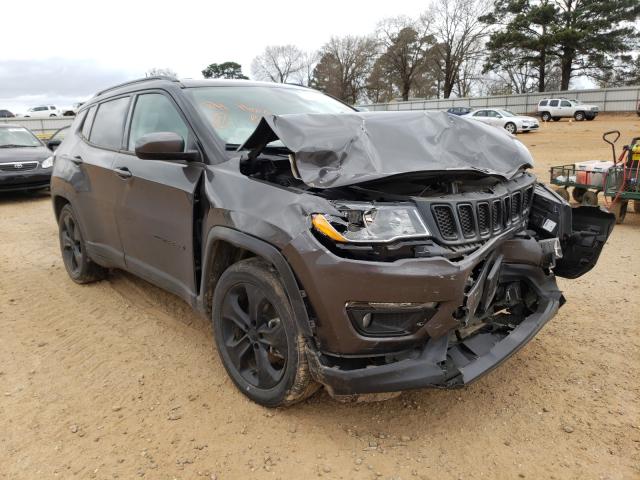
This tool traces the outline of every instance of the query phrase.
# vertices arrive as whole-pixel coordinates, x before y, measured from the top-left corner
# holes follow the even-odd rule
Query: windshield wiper
[[[27,148],[31,146],[27,145],[9,144],[4,144],[6,145],[0,145],[0,148]]]

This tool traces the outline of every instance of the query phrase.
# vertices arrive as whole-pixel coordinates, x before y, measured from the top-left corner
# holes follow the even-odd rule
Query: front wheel
[[[504,127],[510,134],[514,134],[517,132],[517,128],[515,124],[511,122],[508,122]]]
[[[268,407],[287,406],[303,400],[315,392],[318,386],[311,378],[305,352],[305,343],[298,330],[288,298],[277,274],[269,264],[259,258],[252,258],[233,264],[223,273],[218,282],[214,293],[212,319],[217,349],[224,367],[239,390],[253,401]]]
[[[585,119],[585,115],[584,112],[580,111],[576,112],[575,111],[574,118],[577,121],[582,121]]]
[[[81,284],[88,283],[103,279],[107,272],[100,266],[94,263],[88,255],[83,237],[72,207],[68,204],[62,208],[58,221],[60,246],[64,265],[70,278],[75,282]]]

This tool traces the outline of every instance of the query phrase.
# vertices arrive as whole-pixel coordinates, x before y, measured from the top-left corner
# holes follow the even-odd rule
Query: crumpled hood
[[[249,150],[251,156],[257,156],[268,143],[279,139],[294,155],[294,173],[310,186],[321,188],[335,187],[365,182],[389,176],[415,172],[476,172],[510,178],[520,169],[533,167],[533,160],[527,148],[513,137],[502,131],[475,121],[441,112],[416,111],[412,112],[357,112],[345,114],[300,114],[272,115],[263,117],[255,131],[238,150]]]

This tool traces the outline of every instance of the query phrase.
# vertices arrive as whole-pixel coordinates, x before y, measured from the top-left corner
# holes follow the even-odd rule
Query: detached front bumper
[[[422,348],[418,349],[408,358],[385,364],[352,369],[345,369],[328,363],[323,355],[311,348],[307,349],[307,356],[313,376],[328,389],[331,394],[339,396],[390,392],[431,387],[446,388],[461,387],[478,379],[498,366],[530,341],[536,334],[556,313],[564,300],[552,277],[548,277],[539,269],[522,265],[505,266],[501,275],[501,281],[511,281],[525,278],[539,296],[538,308],[509,333],[480,331],[459,341],[452,334],[436,338],[429,338]]]

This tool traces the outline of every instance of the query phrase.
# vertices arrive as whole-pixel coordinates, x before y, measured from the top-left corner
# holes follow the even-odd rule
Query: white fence
[[[497,96],[475,97],[423,100],[415,100],[404,102],[394,102],[381,104],[359,105],[373,111],[435,110],[445,110],[451,107],[487,108],[488,107],[509,109],[515,113],[536,113],[539,101],[545,98],[563,98],[576,99],[585,103],[597,105],[601,112],[626,112],[635,111],[640,99],[640,86],[625,87],[602,89],[577,90]]]
[[[0,124],[7,124],[23,126],[31,130],[40,138],[47,139],[59,129],[65,126],[71,125],[75,117],[67,117],[47,118],[39,119],[19,117],[11,118],[0,118]]]

